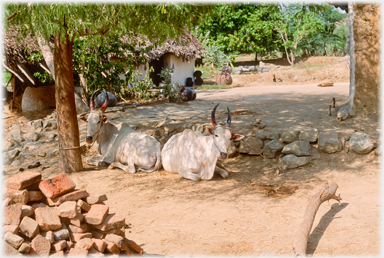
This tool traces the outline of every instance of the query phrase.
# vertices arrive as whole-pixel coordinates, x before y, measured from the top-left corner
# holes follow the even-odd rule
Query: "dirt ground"
[[[84,188],[90,193],[105,193],[109,199],[105,202],[110,208],[110,212],[115,212],[125,217],[130,226],[125,235],[140,245],[147,255],[173,256],[178,255],[211,256],[215,255],[256,256],[266,253],[282,256],[292,255],[292,244],[309,200],[324,184],[334,181],[340,186],[337,191],[343,199],[339,205],[335,200],[322,204],[317,213],[309,239],[307,254],[318,256],[363,256],[380,254],[380,215],[380,158],[373,153],[366,155],[359,155],[342,151],[336,154],[318,153],[315,144],[311,154],[319,156],[308,165],[300,168],[287,170],[285,174],[276,177],[274,167],[260,156],[239,155],[221,163],[230,174],[226,180],[216,175],[209,181],[193,182],[162,170],[152,173],[128,174],[120,170],[100,169],[85,165],[86,171],[70,174],[78,188]],[[170,103],[146,105],[117,114],[108,114],[112,123],[126,121],[140,131],[151,133],[157,124],[166,118],[192,124],[209,124],[211,111],[215,103],[221,103],[217,111],[217,121],[226,121],[225,110],[227,106],[233,111],[240,109],[249,109],[246,113],[232,115],[232,128],[237,134],[250,135],[261,131],[280,132],[285,129],[300,129],[316,128],[322,131],[338,132],[340,136],[346,136],[358,131],[363,131],[374,141],[379,143],[380,129],[377,119],[360,115],[339,123],[336,119],[336,109],[348,101],[349,85],[347,81],[335,83],[333,87],[317,87],[318,81],[308,81],[286,84],[272,83],[258,84],[249,79],[247,87],[237,87],[230,89],[197,91],[197,100],[180,104]],[[39,160],[45,164],[51,167],[42,171],[44,178],[59,174],[57,160]],[[251,125],[259,117],[266,126],[262,131]],[[332,116],[328,116],[328,107],[332,102],[332,98],[336,98],[336,108],[332,109]],[[81,141],[85,140],[85,125],[79,122]],[[5,170],[7,176],[18,172],[8,165]],[[234,76],[234,85],[243,83],[239,77]],[[28,121],[25,116],[17,116],[18,121]],[[10,123],[5,118],[5,128]]]

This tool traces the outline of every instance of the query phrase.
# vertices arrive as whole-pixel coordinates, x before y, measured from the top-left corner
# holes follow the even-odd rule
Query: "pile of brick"
[[[52,255],[56,256],[75,255],[122,255],[143,254],[143,249],[133,241],[125,238],[125,218],[115,213],[109,213],[109,207],[103,202],[107,200],[106,194],[90,194],[84,189],[77,189],[75,184],[68,175],[64,173],[48,179],[42,180],[42,175],[37,172],[27,171],[9,178],[5,181],[4,204],[4,220],[3,233],[6,254],[12,255],[20,253],[45,256]]]

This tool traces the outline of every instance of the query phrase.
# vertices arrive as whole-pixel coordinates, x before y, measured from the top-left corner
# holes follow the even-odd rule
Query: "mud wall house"
[[[34,36],[30,35],[21,40],[17,39],[18,35],[18,31],[11,27],[9,30],[3,29],[4,46],[3,68],[11,73],[11,79],[8,86],[11,91],[10,108],[16,108],[23,111],[38,110],[43,110],[49,108],[55,108],[55,94],[54,85],[51,83],[43,83],[36,78],[33,74],[36,72],[44,73],[46,71],[50,73],[45,61],[37,62],[30,62],[27,57],[34,53],[38,53],[40,49]]]
[[[146,47],[152,46],[153,48],[144,52],[147,61],[145,64],[136,66],[136,70],[141,72],[144,75],[137,79],[142,79],[149,68],[153,67],[154,71],[149,75],[154,84],[158,86],[162,79],[158,74],[160,73],[163,68],[173,68],[173,73],[171,77],[171,83],[176,84],[185,85],[186,80],[188,77],[192,77],[195,70],[195,60],[201,58],[201,55],[205,53],[205,49],[198,39],[192,34],[185,32],[183,35],[176,39],[166,39],[163,43],[158,44],[147,41],[140,43]],[[128,41],[128,38],[123,38],[122,41]]]

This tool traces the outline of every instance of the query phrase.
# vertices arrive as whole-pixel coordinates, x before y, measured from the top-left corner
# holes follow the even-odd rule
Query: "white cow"
[[[153,137],[136,131],[131,128],[126,123],[122,123],[115,125],[107,122],[107,117],[103,114],[107,107],[108,97],[106,97],[105,102],[99,110],[94,108],[94,96],[97,91],[92,94],[90,104],[90,113],[87,119],[84,117],[79,118],[87,122],[87,131],[86,142],[91,145],[94,141],[98,142],[98,150],[101,155],[99,162],[104,162],[110,164],[110,168],[116,167],[130,173],[135,173],[137,170],[147,172],[152,172],[158,169],[161,164],[161,144]]]
[[[234,134],[230,128],[231,117],[229,107],[228,110],[228,118],[226,126],[217,125],[215,118],[215,111],[219,103],[214,108],[211,115],[212,124],[214,128],[208,128],[210,135],[205,136],[198,131],[194,131],[187,129],[182,132],[172,136],[164,146],[161,154],[163,167],[167,172],[178,173],[180,177],[197,181],[201,179],[210,180],[213,176],[216,171],[224,178],[228,178],[228,173],[227,171],[216,166],[217,159],[227,159],[227,151],[231,141],[239,141],[245,137],[242,135]]]

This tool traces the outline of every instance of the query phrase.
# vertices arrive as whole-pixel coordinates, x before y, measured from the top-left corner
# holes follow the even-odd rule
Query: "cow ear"
[[[107,123],[108,119],[106,116],[103,116],[103,123]]]
[[[231,140],[235,141],[239,141],[243,139],[245,136],[243,135],[237,134],[233,134]]]
[[[82,121],[87,122],[87,118],[84,116],[80,116],[82,117],[79,117]]]
[[[212,127],[207,127],[209,133],[212,135],[214,134],[214,129],[210,128]]]

